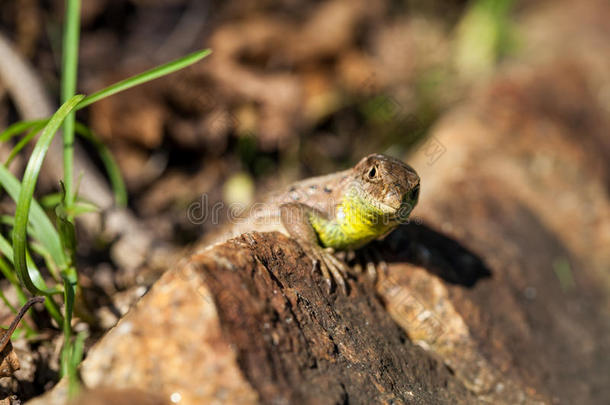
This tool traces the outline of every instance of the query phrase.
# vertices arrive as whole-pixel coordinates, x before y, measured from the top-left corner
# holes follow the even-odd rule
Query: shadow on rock
[[[482,259],[476,254],[455,240],[423,224],[409,223],[401,226],[389,235],[380,245],[380,251],[383,257],[388,263],[405,262],[425,268],[431,273],[450,283],[471,287],[480,279],[490,277],[492,273]]]

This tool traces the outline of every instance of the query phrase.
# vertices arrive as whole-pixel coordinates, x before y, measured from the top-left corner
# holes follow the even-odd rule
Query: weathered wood
[[[89,353],[82,367],[82,377],[88,387],[134,388],[168,398],[179,394],[182,404],[210,403],[219,400],[225,403],[301,403],[318,404],[423,403],[474,403],[476,399],[439,359],[414,344],[386,312],[371,283],[350,281],[350,296],[335,292],[329,295],[321,275],[312,272],[312,264],[297,243],[278,233],[253,233],[222,243],[193,256],[165,274],[138,304]],[[55,389],[55,399],[66,391]],[[49,394],[44,403],[54,403]]]
[[[312,273],[312,264],[304,255],[299,245],[280,234],[248,234],[192,258],[189,264],[201,272],[214,297],[224,335],[236,349],[238,362],[245,376],[265,403],[300,403],[323,404],[348,403],[470,403],[475,399],[455,378],[443,364],[412,343],[385,311],[371,283],[352,283],[349,297],[337,292],[329,295],[320,276]]]

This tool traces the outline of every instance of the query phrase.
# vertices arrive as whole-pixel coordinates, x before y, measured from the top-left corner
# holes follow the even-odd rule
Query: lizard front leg
[[[312,218],[325,221],[327,220],[322,213],[302,203],[288,203],[280,205],[280,216],[282,224],[290,236],[297,240],[301,245],[306,254],[311,258],[314,263],[314,269],[318,265],[330,291],[333,279],[343,293],[347,293],[345,278],[347,274],[346,266],[333,255],[332,249],[320,247],[318,236],[311,222]]]

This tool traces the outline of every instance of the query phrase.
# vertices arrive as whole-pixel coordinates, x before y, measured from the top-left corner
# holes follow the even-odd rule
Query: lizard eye
[[[375,166],[373,166],[370,170],[368,174],[369,179],[374,179],[377,174],[377,170]]]

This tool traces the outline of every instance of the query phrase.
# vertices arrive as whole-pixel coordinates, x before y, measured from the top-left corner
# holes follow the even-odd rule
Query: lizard
[[[348,269],[346,264],[334,256],[334,252],[353,250],[363,247],[373,240],[383,238],[400,224],[407,221],[412,210],[418,202],[420,187],[420,179],[416,171],[409,165],[395,158],[380,154],[372,154],[363,158],[352,168],[330,174],[302,180],[269,194],[251,207],[241,218],[234,218],[228,230],[217,235],[213,242],[219,242],[255,230],[261,232],[278,231],[296,240],[314,264],[314,269],[319,268],[330,292],[333,281],[345,294]]]

